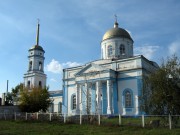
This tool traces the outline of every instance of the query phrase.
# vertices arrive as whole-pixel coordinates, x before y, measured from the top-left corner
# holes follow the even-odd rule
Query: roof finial
[[[36,42],[37,47],[39,44],[39,30],[40,24],[39,23],[40,21],[38,17],[37,21],[38,21],[37,29]]]
[[[118,28],[117,15],[116,14],[114,15],[115,19],[114,28]]]
[[[115,22],[117,22],[117,15],[115,13],[114,18],[115,16]]]

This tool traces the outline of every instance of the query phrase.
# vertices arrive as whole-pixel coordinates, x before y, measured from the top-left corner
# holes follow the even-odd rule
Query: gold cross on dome
[[[115,16],[115,22],[117,22],[117,15],[115,13],[114,18]]]

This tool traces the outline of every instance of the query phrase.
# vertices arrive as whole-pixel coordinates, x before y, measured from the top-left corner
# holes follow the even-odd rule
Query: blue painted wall
[[[84,85],[82,88],[82,113],[85,114],[86,114],[86,98],[87,94],[86,96],[87,92],[87,89],[86,91]]]
[[[62,113],[67,113],[68,109],[67,111],[68,107],[68,104],[67,106],[68,102],[68,95],[66,94],[68,94],[67,90],[67,86],[64,85],[63,88],[63,100]]]
[[[142,96],[143,81],[141,76],[140,75],[137,79],[137,83],[138,95],[139,97]],[[138,108],[139,114],[145,114],[145,112],[141,110],[141,107],[143,103],[140,99],[138,102],[139,110]]]
[[[92,85],[91,98],[91,109],[92,113],[95,113],[96,111],[96,95],[95,84]]]
[[[106,83],[103,83],[102,86],[102,114],[107,114],[107,88]]]
[[[118,114],[118,95],[117,82],[114,82],[113,85],[113,100],[112,98],[113,102],[114,114]]]

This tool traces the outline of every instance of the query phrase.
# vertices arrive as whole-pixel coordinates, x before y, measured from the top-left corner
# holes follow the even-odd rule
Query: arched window
[[[122,43],[120,46],[120,55],[125,55],[125,47]]]
[[[42,62],[39,62],[39,70],[42,70]]]
[[[125,107],[131,107],[132,106],[132,102],[131,93],[128,91],[126,91],[125,96]]]
[[[29,80],[27,83],[27,87],[30,88],[31,82]]]
[[[133,107],[133,93],[130,89],[126,89],[126,91],[125,89],[123,93],[124,99],[124,104],[125,108],[129,108]]]
[[[108,47],[108,57],[112,56],[112,46],[110,44]]]
[[[76,109],[76,95],[74,95],[76,94],[72,95],[72,110]]]
[[[42,85],[42,82],[40,80],[39,82],[39,87],[43,86]]]
[[[32,61],[30,61],[29,64],[29,70],[32,70]]]

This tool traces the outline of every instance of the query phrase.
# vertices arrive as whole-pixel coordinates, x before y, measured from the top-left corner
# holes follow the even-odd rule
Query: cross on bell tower
[[[28,87],[26,88],[31,89],[33,87],[45,87],[46,85],[46,74],[44,74],[44,59],[45,59],[44,55],[45,51],[43,49],[39,44],[39,32],[40,28],[39,19],[38,20],[37,27],[36,44],[29,49],[29,57],[28,55],[29,64],[27,73],[24,74],[24,83],[25,87]]]

